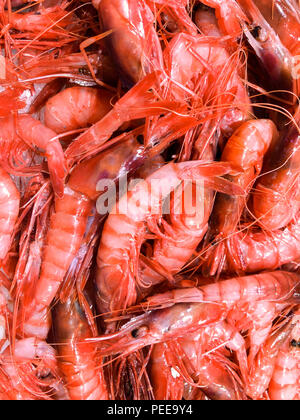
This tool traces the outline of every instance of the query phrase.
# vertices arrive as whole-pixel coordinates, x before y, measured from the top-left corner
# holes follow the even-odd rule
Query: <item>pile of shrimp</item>
[[[113,0],[0,0],[0,400],[300,400],[300,159],[300,6],[295,0]]]

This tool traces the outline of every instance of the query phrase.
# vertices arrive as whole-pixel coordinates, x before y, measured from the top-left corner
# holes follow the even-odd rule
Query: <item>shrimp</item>
[[[233,400],[246,399],[238,382],[229,368],[229,360],[224,356],[219,354],[219,352],[210,350],[206,352],[207,349],[214,348],[217,343],[220,345],[219,340],[227,345],[224,341],[225,336],[228,342],[232,338],[230,328],[223,322],[202,328],[198,332],[190,334],[186,337],[177,339],[179,345],[174,345],[173,341],[169,345],[173,352],[174,363],[177,368],[187,379],[191,378],[192,382],[204,392],[207,397],[216,400]],[[246,351],[244,347],[244,361],[245,359]],[[235,348],[237,343],[232,346]],[[213,340],[211,343],[210,338]]]
[[[225,265],[225,270],[231,272],[235,271],[238,272],[254,273],[263,270],[274,270],[286,264],[299,261],[300,255],[299,245],[300,223],[300,218],[296,215],[296,221],[291,223],[282,230],[278,230],[273,232],[259,231],[251,229],[245,232],[240,232],[236,234],[236,240],[239,244],[239,255],[236,255],[235,258],[227,258]]]
[[[253,193],[253,212],[262,228],[271,231],[275,231],[286,226],[293,221],[300,208],[300,179],[299,175],[300,157],[300,134],[297,128],[293,126],[283,133],[279,141],[273,145],[263,167],[264,175],[258,180]]]
[[[61,133],[79,128],[84,128],[95,123],[105,116],[111,109],[111,105],[112,93],[109,92],[103,89],[95,89],[87,87],[82,87],[77,86],[65,89],[47,101],[44,115],[45,125],[57,133]]]
[[[254,50],[262,65],[270,77],[271,89],[281,89],[291,90],[293,87],[293,69],[294,61],[290,52],[282,43],[276,32],[269,24],[260,12],[252,0],[238,0],[239,4],[241,4],[254,30],[251,32],[245,24],[243,26],[244,32],[250,44]]]
[[[150,74],[154,71],[163,69],[163,61],[161,48],[158,37],[154,28],[154,17],[150,9],[143,0],[137,2],[133,0],[103,0],[94,2],[98,10],[104,31],[113,31],[106,39],[109,48],[113,53],[113,57],[127,84],[134,84],[141,80],[146,74]]]
[[[85,341],[92,343],[102,342],[99,351],[102,356],[107,356],[116,354],[120,354],[124,357],[146,346],[158,343],[166,342],[185,335],[198,329],[203,326],[213,324],[219,322],[226,317],[226,309],[221,304],[207,303],[201,303],[191,304],[182,303],[176,304],[171,307],[147,312],[132,319],[121,327],[117,332],[87,339]]]
[[[270,336],[257,355],[253,365],[250,368],[246,390],[248,396],[255,400],[262,396],[269,386],[275,367],[276,359],[280,350],[280,348],[288,338],[291,332],[292,327],[290,322],[282,327],[281,327]]]
[[[103,370],[99,365],[99,361],[97,357],[97,350],[93,344],[84,342],[86,338],[92,337],[92,333],[85,315],[80,306],[78,301],[72,297],[65,303],[60,303],[54,307],[53,323],[55,338],[57,343],[58,361],[58,367],[62,373],[71,400],[108,400],[108,395]]]
[[[248,21],[247,17],[243,11],[239,6],[235,0],[230,0],[226,1],[220,0],[201,0],[201,3],[205,4],[205,5],[215,9],[216,15],[221,31],[225,34],[234,34],[237,38],[241,32],[241,22]]]
[[[88,129],[72,142],[72,143],[67,149],[65,153],[68,160],[81,159],[96,154],[99,149],[112,135],[118,129],[126,122],[136,119],[144,118],[148,116],[160,115],[164,113],[168,110],[178,109],[178,104],[170,101],[157,101],[155,95],[147,90],[154,87],[159,78],[159,74],[153,73],[144,78],[141,82],[138,83],[121,98],[117,101],[111,111],[107,114],[99,121]]]
[[[239,127],[228,141],[222,153],[221,160],[232,163],[240,174],[228,178],[235,182],[244,189],[247,196],[254,182],[261,170],[263,158],[271,143],[277,135],[277,130],[274,124],[271,120],[251,120],[243,124]],[[228,254],[238,254],[238,244],[235,236],[230,237],[237,227],[243,210],[245,206],[245,197],[230,197],[219,194],[216,199],[212,214],[209,237],[214,239],[215,245],[206,254],[203,270],[211,275],[221,272],[223,268],[226,249]]]
[[[54,349],[44,341],[30,337],[16,342],[14,348],[10,346],[2,353],[0,361],[1,365],[1,369],[5,378],[4,386],[4,390],[5,399],[14,400],[23,400],[50,399],[47,389],[49,386],[47,381],[43,381],[43,377],[46,377],[51,374],[55,381],[57,377],[57,372],[56,353]]]
[[[269,385],[268,393],[271,400],[293,400],[297,399],[297,395],[299,392],[300,366],[300,354],[299,350],[300,346],[299,323],[299,310],[297,316],[297,311],[293,318],[293,329],[288,340],[283,345],[279,352],[276,360],[272,378]]]
[[[49,323],[47,314],[48,308],[55,296],[73,259],[79,250],[86,228],[87,222],[97,199],[101,193],[97,191],[97,185],[99,180],[108,178],[114,180],[118,178],[126,169],[126,159],[137,153],[138,147],[135,140],[131,139],[126,142],[122,143],[75,167],[65,188],[64,197],[55,201],[55,209],[50,220],[50,224],[42,257],[41,273],[39,278],[27,312],[27,319],[24,325],[24,332],[28,335],[32,335],[43,338],[48,333]]]
[[[51,182],[54,190],[58,197],[62,197],[64,193],[64,182],[67,168],[62,147],[55,132],[45,126],[39,121],[28,115],[23,114],[15,117],[15,119],[12,118],[10,124],[15,124],[15,126],[16,133],[29,147],[41,149],[45,152],[49,169]],[[7,135],[3,132],[3,136]]]
[[[153,388],[154,398],[156,400],[178,400],[182,399],[184,388],[184,379],[172,365],[170,351],[168,343],[158,343],[153,346],[149,363],[150,376],[151,384]]]
[[[290,299],[296,303],[299,298],[297,295],[299,287],[300,278],[298,274],[282,271],[276,271],[265,273],[219,281],[218,283],[209,284],[198,287],[175,289],[156,295],[147,298],[147,304],[152,308],[156,306],[171,305],[182,302],[217,302],[221,303],[231,309],[236,305],[242,305],[246,303],[265,301],[273,301],[281,303],[289,302]]]
[[[277,302],[263,301],[259,301],[257,302],[250,302],[233,308],[229,313],[226,319],[230,325],[233,325],[238,331],[247,331],[247,340],[249,343],[249,349],[248,364],[251,366],[258,352],[267,339],[272,330],[273,322],[282,310],[281,304],[279,308]]]
[[[18,216],[20,203],[20,194],[17,188],[12,180],[8,174],[0,167],[0,234],[0,259],[3,260],[6,256],[10,248],[12,240],[12,236]]]
[[[96,282],[98,290],[99,306],[100,312],[104,313],[119,309],[123,309],[135,303],[137,299],[137,286],[143,286],[143,281],[138,274],[138,257],[140,248],[145,239],[147,222],[149,219],[154,226],[156,221],[162,214],[162,199],[168,196],[172,190],[179,186],[186,177],[194,181],[202,179],[206,182],[209,188],[226,189],[228,193],[235,192],[232,184],[223,183],[220,178],[214,179],[216,175],[220,176],[231,169],[221,163],[217,163],[197,161],[178,163],[169,163],[140,182],[113,207],[103,229],[101,240],[97,256],[97,275]],[[151,190],[151,199],[149,195]]]

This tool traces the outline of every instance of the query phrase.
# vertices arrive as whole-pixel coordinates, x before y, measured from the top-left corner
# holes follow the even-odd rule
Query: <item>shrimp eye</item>
[[[295,347],[300,348],[300,341],[298,341],[294,339],[290,342],[290,344],[291,346],[297,348]]]
[[[268,34],[267,33],[262,27],[258,26],[256,26],[251,32],[251,33],[256,40],[260,42],[266,42],[268,38]]]
[[[146,326],[142,326],[142,327],[134,329],[131,333],[132,337],[135,338],[141,338],[145,336],[148,332],[148,327]]]

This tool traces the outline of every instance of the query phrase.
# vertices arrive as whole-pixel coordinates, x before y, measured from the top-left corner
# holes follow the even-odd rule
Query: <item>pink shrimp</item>
[[[258,180],[253,193],[253,211],[259,223],[264,229],[275,231],[286,226],[294,220],[300,208],[300,179],[299,175],[300,155],[300,134],[297,128],[293,126],[286,131],[284,131],[279,141],[274,143],[266,160],[263,170],[266,173]]]
[[[84,235],[89,215],[95,206],[95,201],[101,193],[96,190],[99,179],[117,179],[122,173],[126,173],[126,160],[137,152],[138,146],[135,140],[130,139],[126,142],[116,146],[89,160],[77,166],[73,171],[66,187],[64,197],[55,199],[55,210],[51,216],[50,223],[42,258],[41,272],[34,293],[31,297],[31,304],[27,311],[27,320],[24,325],[24,331],[28,334],[43,338],[47,335],[49,327],[48,316],[48,308],[55,296],[71,263],[78,251]]]
[[[181,302],[219,302],[225,305],[230,309],[236,305],[242,305],[246,303],[262,301],[275,301],[281,303],[286,303],[291,299],[297,303],[297,296],[300,278],[298,274],[282,271],[273,271],[275,272],[264,273],[256,275],[241,277],[220,281],[216,283],[195,287],[176,289],[152,296],[147,298],[147,303],[151,308],[156,306],[158,307],[175,304]]]
[[[131,0],[103,0],[94,2],[95,7],[98,9],[104,31],[113,31],[106,40],[116,62],[118,68],[119,68],[127,83],[136,83],[142,79],[145,75],[151,73],[156,70],[163,70],[163,64],[162,53],[158,37],[154,28],[154,17],[150,9],[143,0],[138,2]]]
[[[18,215],[19,211],[20,199],[20,194],[17,188],[12,180],[8,174],[0,167],[0,192],[1,190],[0,199],[0,259],[4,259],[8,252],[11,245],[12,239],[12,234],[14,230]]]
[[[216,10],[216,14],[218,21],[220,27],[224,34],[228,34],[230,35],[234,33],[237,38],[241,34],[241,22],[247,21],[247,18],[243,11],[239,6],[235,0],[224,1],[220,0],[201,0],[201,4],[202,3]]]
[[[252,33],[247,27],[245,23],[243,26],[244,32],[246,35],[250,44],[254,50],[262,65],[270,77],[269,83],[272,89],[284,89],[291,90],[293,87],[293,67],[294,63],[293,58],[290,52],[282,43],[276,31],[272,28],[256,6],[253,0],[238,0],[238,2],[242,7],[248,17],[253,29]]]
[[[97,360],[97,350],[93,344],[83,342],[85,338],[92,337],[92,333],[84,313],[80,307],[78,301],[71,297],[65,304],[60,303],[55,307],[53,324],[54,328],[58,351],[58,366],[63,374],[64,380],[71,400],[104,400],[108,399],[107,389],[102,368],[98,366],[99,360]]]
[[[299,244],[300,224],[300,218],[296,215],[296,221],[291,223],[283,229],[272,232],[254,230],[250,229],[244,232],[240,232],[236,234],[236,240],[239,244],[239,254],[232,258],[227,258],[225,265],[225,270],[231,272],[239,272],[254,273],[263,270],[274,270],[286,264],[299,261],[300,255]]]
[[[93,343],[101,343],[99,351],[102,356],[117,354],[122,354],[123,357],[149,345],[169,341],[195,331],[201,327],[219,322],[226,317],[226,309],[221,304],[207,303],[202,303],[190,304],[182,303],[176,304],[171,307],[153,311],[149,311],[139,316],[133,318],[114,333],[87,339],[85,341]]]
[[[227,252],[233,259],[235,254],[239,255],[238,250],[239,245],[236,240],[236,236],[231,236],[236,230],[245,205],[248,194],[261,169],[264,156],[270,145],[277,135],[277,130],[274,123],[270,120],[251,120],[241,125],[235,132],[228,141],[222,153],[221,160],[234,164],[239,173],[235,176],[231,176],[229,179],[239,184],[245,191],[245,197],[230,197],[219,194],[216,199],[212,214],[209,237],[214,240],[217,245],[211,247],[207,252],[205,256],[206,261],[203,270],[211,275],[222,272],[225,256]]]
[[[242,356],[241,360],[246,372],[247,368],[245,343],[241,336],[223,321],[214,325],[210,325],[177,340],[178,345],[174,342],[168,343],[173,355],[174,365],[189,381],[195,382],[195,386],[199,387],[208,397],[217,400],[246,399],[242,391],[241,385],[233,375],[229,368],[229,360],[224,356],[220,354],[219,348],[226,345],[230,348],[236,350]]]
[[[170,163],[164,166],[141,182],[131,191],[120,199],[118,203],[114,206],[104,226],[97,257],[97,263],[98,269],[96,282],[99,294],[99,307],[102,314],[117,309],[122,309],[135,303],[137,298],[138,286],[143,286],[143,278],[139,280],[138,257],[140,248],[145,239],[146,225],[149,219],[155,226],[155,222],[162,214],[162,199],[168,196],[173,189],[179,186],[185,177],[194,181],[203,179],[209,188],[224,189],[230,193],[235,191],[234,186],[213,177],[230,171],[230,167],[224,167],[222,163],[217,163],[197,161],[176,164]]]
[[[99,121],[78,137],[66,150],[66,157],[71,160],[74,159],[81,159],[96,154],[99,149],[112,135],[118,129],[126,122],[148,116],[160,115],[167,112],[178,108],[178,104],[170,101],[157,101],[154,93],[149,92],[149,89],[153,88],[159,79],[159,74],[153,73],[148,76],[138,83],[116,102],[112,110]]]
[[[43,150],[47,159],[51,180],[54,190],[59,197],[63,197],[64,187],[64,181],[66,174],[66,165],[63,150],[55,132],[45,126],[39,121],[28,115],[23,114],[12,118],[7,121],[10,130],[16,130],[16,134],[31,148],[37,148]],[[2,133],[3,137],[11,133]]]
[[[153,386],[154,400],[178,400],[182,399],[184,388],[184,382],[183,378],[172,365],[170,361],[171,359],[170,351],[168,343],[159,343],[154,345],[151,354],[149,365],[151,385]]]
[[[84,128],[97,122],[111,110],[111,105],[112,93],[109,92],[103,89],[95,89],[87,87],[82,87],[77,86],[65,89],[50,99],[46,102],[44,118],[46,126],[50,128],[57,133],[61,133],[79,128]]]
[[[300,366],[300,354],[299,349],[300,347],[299,312],[294,315],[293,322],[293,329],[288,340],[283,345],[279,352],[276,360],[272,378],[269,385],[268,393],[271,400],[293,400],[297,399],[297,395],[299,392]]]
[[[4,388],[5,399],[14,400],[24,400],[51,399],[49,395],[49,386],[47,382],[44,382],[42,378],[51,374],[55,383],[57,374],[56,352],[50,345],[43,341],[33,338],[27,338],[16,342],[14,349],[10,346],[2,353],[0,362],[1,364],[1,369],[6,377]]]
[[[291,332],[291,323],[289,323],[280,328],[271,335],[266,342],[257,355],[253,364],[250,368],[246,390],[247,395],[253,399],[259,399],[267,389],[270,383],[275,367],[276,359],[280,350],[280,348],[287,340]]]

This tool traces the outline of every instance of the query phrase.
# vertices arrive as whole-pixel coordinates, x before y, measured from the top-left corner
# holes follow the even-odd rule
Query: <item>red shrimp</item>
[[[253,212],[262,228],[268,230],[275,231],[286,226],[295,219],[297,213],[300,208],[300,179],[299,175],[300,159],[300,134],[297,128],[293,126],[283,133],[279,141],[275,142],[271,149],[269,154],[266,159],[263,169],[264,175],[260,177],[255,187],[253,194]]]
[[[229,308],[247,303],[262,301],[274,301],[280,303],[288,303],[290,299],[296,303],[299,298],[297,296],[300,278],[298,274],[282,271],[273,271],[275,272],[264,273],[220,281],[216,283],[195,287],[176,289],[152,296],[147,298],[147,303],[150,307],[176,304],[180,302],[219,302],[225,305]]]
[[[19,211],[20,199],[20,194],[17,188],[12,180],[8,174],[0,167],[0,234],[0,259],[4,259],[8,252],[11,245],[12,239],[12,235],[14,230],[18,215]]]
[[[101,355],[106,356],[116,354],[122,354],[122,357],[132,353],[137,350],[149,345],[168,341],[183,336],[198,329],[202,326],[213,324],[219,322],[226,317],[226,309],[221,304],[207,303],[199,303],[193,304],[180,303],[168,308],[153,311],[149,311],[139,316],[133,318],[121,327],[117,332],[93,338],[86,339],[85,341],[93,343],[102,342],[99,351]]]
[[[184,388],[184,379],[172,365],[170,351],[168,343],[159,343],[154,345],[151,353],[151,357],[149,362],[150,378],[155,400],[178,400],[182,399]]]
[[[47,159],[51,182],[54,190],[59,197],[62,197],[64,192],[64,182],[66,174],[66,165],[63,150],[55,132],[45,126],[39,121],[28,115],[23,114],[15,117],[10,120],[11,127],[16,130],[16,134],[31,148],[37,148],[43,150]],[[6,136],[6,132],[1,135]]]
[[[113,53],[113,57],[125,80],[129,84],[136,83],[142,79],[145,75],[157,70],[163,70],[163,63],[161,47],[154,26],[154,17],[150,9],[143,0],[137,2],[133,0],[103,0],[94,2],[95,7],[98,9],[104,31],[113,31],[106,39],[109,48]]]
[[[121,127],[125,122],[150,116],[159,115],[178,108],[178,103],[167,101],[156,101],[155,94],[148,91],[153,88],[159,77],[158,73],[153,73],[148,76],[138,83],[116,102],[112,110],[99,121],[83,133],[68,147],[65,154],[68,159],[81,159],[96,154],[100,147],[111,137],[113,133]]]
[[[229,360],[224,356],[220,354],[219,347],[227,345],[229,347],[239,351],[242,344],[243,362],[246,362],[246,351],[244,341],[241,336],[230,328],[224,321],[217,324],[205,327],[196,332],[177,340],[179,345],[175,345],[172,341],[169,345],[173,355],[174,364],[177,368],[187,379],[191,378],[192,382],[198,387],[210,398],[216,400],[231,400],[246,399],[242,392],[241,385],[234,376],[232,371],[229,368]],[[243,367],[247,368],[247,364]]]
[[[236,236],[231,236],[236,230],[246,203],[247,196],[254,182],[261,170],[264,156],[270,145],[277,135],[277,130],[274,124],[271,120],[252,120],[245,123],[237,129],[228,141],[222,153],[221,160],[228,162],[235,166],[239,173],[228,178],[242,187],[245,192],[245,197],[230,197],[219,194],[216,199],[212,214],[209,237],[214,239],[216,245],[211,247],[205,255],[205,263],[203,270],[211,275],[222,272],[224,264],[224,259],[227,252],[230,255],[235,254],[239,255],[238,250],[239,245],[236,240]]]
[[[93,344],[84,342],[86,338],[92,337],[92,333],[89,325],[84,313],[81,308],[78,301],[74,300],[73,296],[65,303],[60,303],[55,306],[53,318],[53,325],[58,355],[58,367],[62,373],[71,400],[108,400],[108,394],[103,371],[97,356],[97,350]]]
[[[112,93],[102,89],[96,89],[88,87],[75,86],[63,90],[59,93],[48,100],[46,104],[44,117],[46,126],[50,128],[57,133],[61,133],[77,129],[78,128],[84,128],[95,123],[105,116],[112,108],[111,102],[112,98]]]
[[[247,21],[247,18],[243,11],[239,6],[235,0],[230,0],[226,1],[220,0],[201,0],[201,3],[205,4],[205,5],[215,9],[219,25],[223,33],[230,35],[234,33],[237,38],[241,32],[241,22]]]
[[[299,244],[300,224],[300,219],[297,214],[295,224],[293,222],[282,230],[278,230],[273,232],[261,231],[250,229],[244,232],[240,232],[236,234],[236,240],[239,244],[239,254],[232,258],[227,258],[225,266],[225,271],[234,272],[239,272],[254,273],[263,270],[274,270],[286,264],[299,261],[300,255]]]
[[[185,178],[195,181],[201,179],[207,182],[208,188],[218,189],[222,188],[228,192],[235,192],[234,186],[223,182],[224,180],[213,178],[231,170],[221,163],[194,161],[176,164],[170,163],[162,167],[144,180],[140,182],[113,207],[103,229],[100,245],[98,250],[97,261],[98,270],[96,282],[99,295],[99,307],[102,314],[117,309],[122,309],[135,303],[137,298],[138,286],[143,286],[143,280],[139,275],[138,257],[141,246],[145,239],[147,221],[150,220],[153,226],[162,214],[162,199],[168,196],[173,189],[179,186]]]
[[[99,180],[108,178],[114,180],[127,171],[124,166],[127,159],[137,152],[138,148],[136,141],[131,139],[106,151],[99,155],[77,166],[72,173],[65,190],[64,197],[55,201],[55,210],[51,216],[50,223],[42,258],[41,272],[35,290],[34,294],[31,298],[31,305],[27,312],[27,320],[24,325],[24,331],[28,334],[43,338],[47,333],[49,328],[47,312],[51,302],[55,297],[58,290],[71,263],[78,251],[84,235],[89,215],[95,206],[95,200],[102,193],[97,191],[97,185]]]
[[[292,56],[288,49],[283,45],[277,33],[269,24],[260,12],[252,0],[238,0],[249,19],[254,30],[252,32],[244,25],[244,32],[246,35],[250,44],[254,50],[262,65],[270,77],[269,82],[272,88],[291,90],[293,87],[293,69],[294,61]]]
[[[267,389],[270,383],[275,367],[276,359],[280,350],[280,348],[288,338],[291,332],[292,327],[290,322],[287,324],[280,328],[271,335],[266,342],[257,355],[255,360],[249,371],[247,387],[246,388],[246,392],[248,396],[255,400],[261,397]]]
[[[5,377],[4,388],[5,399],[14,400],[24,400],[51,399],[49,392],[49,384],[42,379],[51,374],[55,383],[57,376],[57,372],[56,353],[54,349],[44,341],[39,340],[35,338],[27,338],[16,342],[14,348],[10,346],[2,353],[0,361],[1,365],[1,369]]]
[[[293,318],[293,329],[288,340],[283,345],[279,352],[276,360],[272,378],[270,382],[268,393],[271,400],[294,400],[298,398],[297,395],[299,392],[300,366],[300,354],[299,350],[300,346],[299,311],[297,316],[297,312]]]
[[[269,336],[275,319],[279,315],[283,308],[275,302],[265,301],[260,301],[256,302],[251,302],[234,307],[229,313],[226,320],[238,330],[241,331],[247,331],[247,340],[249,343],[249,353],[248,360],[249,366],[253,364],[254,359],[258,352]]]

